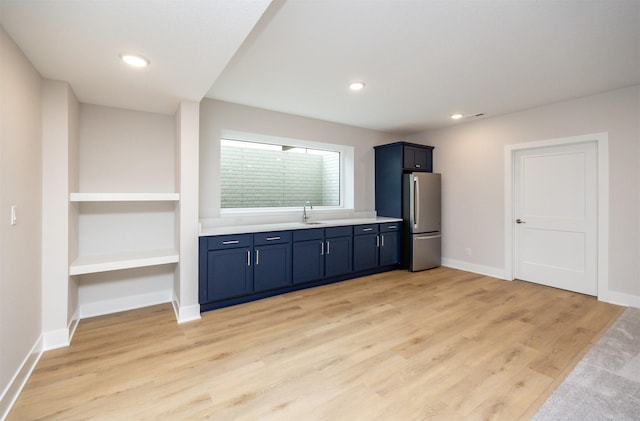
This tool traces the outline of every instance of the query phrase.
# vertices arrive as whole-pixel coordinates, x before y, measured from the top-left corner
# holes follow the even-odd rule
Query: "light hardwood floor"
[[[206,418],[218,420],[321,420],[528,419],[623,309],[617,306],[599,302],[595,298],[519,281],[509,282],[447,268],[415,273],[394,271],[204,313],[202,320],[177,326],[170,304],[82,320],[70,347],[45,353],[9,416],[8,420],[57,419],[63,420],[110,419],[188,420]]]

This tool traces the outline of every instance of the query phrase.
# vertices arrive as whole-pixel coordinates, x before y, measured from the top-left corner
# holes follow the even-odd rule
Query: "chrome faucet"
[[[309,209],[313,209],[313,207],[310,201],[306,201],[303,206],[303,222],[308,222],[306,221],[310,218],[309,217],[307,214],[306,209],[307,205],[311,208]]]

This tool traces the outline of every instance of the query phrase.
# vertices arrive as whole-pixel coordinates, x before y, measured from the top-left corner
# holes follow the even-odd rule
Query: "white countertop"
[[[299,222],[271,223],[265,224],[241,225],[217,227],[202,227],[199,235],[204,236],[225,235],[277,231],[296,230],[303,229],[322,228],[339,226],[356,225],[379,223],[399,222],[403,220],[399,218],[379,217],[371,218],[343,219],[315,221],[311,220],[307,223]]]

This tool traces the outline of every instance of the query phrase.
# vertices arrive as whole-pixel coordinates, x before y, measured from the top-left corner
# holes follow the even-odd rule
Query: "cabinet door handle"
[[[377,243],[377,245],[375,246],[380,247],[380,236],[378,236],[376,237]]]
[[[381,247],[384,247],[384,235],[379,236],[381,237]]]
[[[328,240],[326,243],[326,254],[329,255],[330,253],[330,243]]]
[[[421,164],[415,164],[416,168],[421,168]]]
[[[372,231],[374,229],[372,228],[364,228],[363,231],[364,232]]]
[[[256,249],[256,253],[255,264],[256,266],[259,265],[259,251],[260,250]]]
[[[321,245],[321,255],[324,255],[324,242],[322,242]]]
[[[247,252],[247,266],[250,266],[251,264],[251,258],[250,260],[251,254],[249,250]]]
[[[279,236],[275,236],[277,237],[267,237],[266,240],[269,241],[279,240],[282,238]]]
[[[239,240],[232,240],[230,241],[223,241],[222,243],[223,245],[238,244],[239,242]]]

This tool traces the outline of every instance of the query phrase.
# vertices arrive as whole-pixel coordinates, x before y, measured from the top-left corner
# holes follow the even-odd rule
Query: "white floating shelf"
[[[70,193],[70,202],[104,202],[127,201],[179,201],[179,193]]]
[[[177,251],[173,249],[165,249],[163,250],[155,250],[135,252],[117,253],[107,255],[87,256],[78,257],[70,266],[69,271],[69,275],[77,275],[101,272],[166,264],[179,262],[179,255]]]

